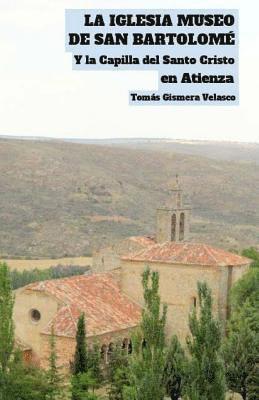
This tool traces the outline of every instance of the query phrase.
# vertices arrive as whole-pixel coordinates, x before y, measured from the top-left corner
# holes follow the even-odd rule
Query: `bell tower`
[[[156,239],[158,243],[169,242],[177,242],[188,241],[189,237],[190,218],[191,214],[191,208],[183,204],[183,191],[180,184],[178,174],[176,177],[176,183],[171,190],[172,194],[169,201],[167,206],[157,209],[157,228]]]

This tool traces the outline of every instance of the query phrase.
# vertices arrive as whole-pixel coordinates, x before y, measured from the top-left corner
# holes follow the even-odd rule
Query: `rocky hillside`
[[[155,209],[165,202],[169,194],[169,188],[176,173],[180,175],[187,195],[185,200],[192,203],[193,209],[192,238],[197,241],[203,241],[229,249],[236,249],[259,243],[259,166],[253,161],[233,160],[229,161],[188,154],[182,154],[169,148],[151,147],[127,147],[69,143],[54,141],[29,141],[0,139],[0,257],[54,257],[88,255],[95,248],[126,236],[140,234],[151,234],[155,232]]]

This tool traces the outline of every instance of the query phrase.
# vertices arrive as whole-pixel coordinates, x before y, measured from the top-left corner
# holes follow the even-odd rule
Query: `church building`
[[[28,346],[31,351],[31,359],[44,367],[47,365],[49,354],[49,338],[53,327],[56,338],[57,348],[61,365],[68,368],[74,354],[77,319],[81,313],[85,313],[88,343],[98,342],[104,362],[108,362],[110,354],[115,343],[120,342],[125,351],[131,351],[131,337],[141,318],[141,310],[144,304],[141,277],[146,267],[159,272],[160,280],[160,293],[162,301],[167,304],[168,308],[166,332],[168,337],[175,333],[183,343],[188,333],[188,317],[191,310],[198,306],[197,295],[197,282],[206,281],[212,290],[214,313],[224,324],[229,315],[229,295],[231,287],[248,269],[251,261],[244,257],[201,243],[189,242],[191,208],[184,205],[182,190],[177,178],[176,185],[173,189],[168,204],[157,209],[157,222],[156,237],[130,237],[109,248],[102,249],[93,257],[93,274],[34,283],[17,290],[15,299],[14,318],[17,338]]]

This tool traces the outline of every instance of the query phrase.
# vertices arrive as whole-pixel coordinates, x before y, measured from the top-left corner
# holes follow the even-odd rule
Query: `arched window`
[[[175,241],[176,239],[176,216],[174,213],[171,218],[171,241]]]
[[[182,241],[184,240],[184,233],[185,225],[184,227],[185,223],[185,217],[184,213],[181,213],[180,216],[180,227],[179,236],[179,240]]]

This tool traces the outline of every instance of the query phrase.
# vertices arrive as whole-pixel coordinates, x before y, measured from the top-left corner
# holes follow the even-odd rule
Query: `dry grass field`
[[[25,260],[27,259],[21,260],[10,259],[4,260],[0,260],[0,262],[5,261],[8,265],[11,270],[19,270],[17,271],[37,269],[42,270],[47,269],[51,267],[59,265],[66,266],[70,265],[81,266],[92,266],[92,257],[65,257],[67,258],[53,259],[49,259]]]

